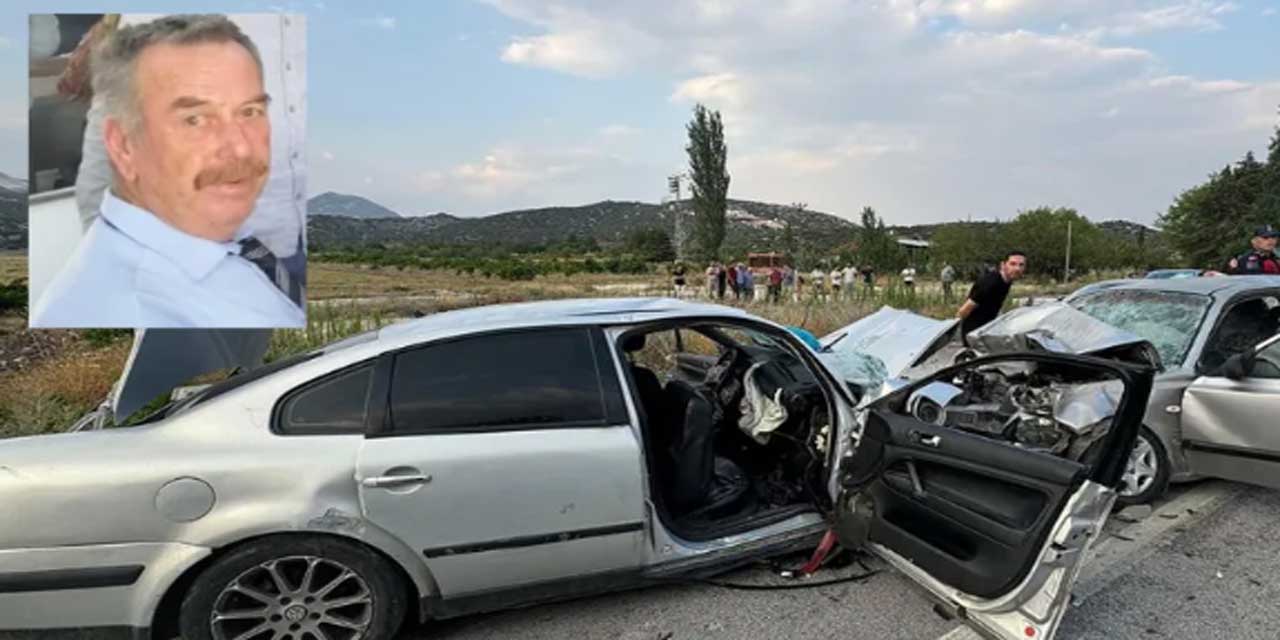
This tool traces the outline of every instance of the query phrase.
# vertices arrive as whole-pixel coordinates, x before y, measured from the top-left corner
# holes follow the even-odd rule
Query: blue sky
[[[1094,220],[1123,218],[1150,223],[1180,191],[1249,150],[1264,154],[1280,101],[1280,0],[651,0],[643,2],[604,0],[445,0],[347,3],[325,2],[225,2],[218,7],[230,12],[281,9],[308,14],[310,190],[361,194],[406,214],[482,215],[509,209],[616,199],[656,201],[663,196],[667,175],[685,169],[684,126],[696,101],[723,111],[728,133],[732,197],[796,203],[852,218],[870,204],[892,224],[1013,217],[1018,210],[1041,205],[1073,206]],[[19,0],[0,7],[0,82],[25,87],[26,12],[51,10],[49,3]],[[0,94],[0,172],[25,175],[25,90]],[[122,11],[209,10],[210,2],[112,3]],[[56,2],[53,11],[97,11],[101,2]]]

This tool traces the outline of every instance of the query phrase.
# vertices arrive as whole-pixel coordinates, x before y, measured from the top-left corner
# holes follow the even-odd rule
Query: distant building
[[[900,247],[905,250],[909,258],[909,263],[913,265],[921,264],[927,262],[927,252],[931,245],[929,241],[915,238],[895,238],[895,240]]]

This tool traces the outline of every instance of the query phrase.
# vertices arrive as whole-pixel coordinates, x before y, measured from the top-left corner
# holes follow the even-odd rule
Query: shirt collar
[[[100,210],[103,220],[120,232],[179,266],[193,280],[202,280],[229,254],[239,254],[239,245],[235,242],[220,243],[188,234],[173,227],[150,212],[116,197],[109,189],[105,192]]]

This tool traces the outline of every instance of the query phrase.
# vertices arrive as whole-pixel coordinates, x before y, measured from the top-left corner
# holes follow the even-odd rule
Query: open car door
[[[1247,353],[1232,357],[1216,371],[1198,378],[1186,389],[1182,405],[1182,428],[1183,446],[1190,469],[1197,474],[1280,489],[1280,428],[1274,417],[1280,408],[1280,334],[1268,339]]]
[[[861,547],[875,553],[922,586],[948,610],[988,636],[1003,639],[1052,638],[1069,600],[1070,590],[1088,548],[1098,536],[1115,499],[1117,487],[1140,426],[1155,371],[1149,367],[1074,355],[1025,352],[976,359],[944,369],[873,402],[859,415],[860,432],[849,436],[855,443],[842,460],[836,479],[836,530],[846,548]]]

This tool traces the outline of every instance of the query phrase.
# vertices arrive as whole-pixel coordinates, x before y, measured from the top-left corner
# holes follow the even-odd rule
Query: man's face
[[[1026,264],[1026,260],[1024,256],[1018,255],[1008,257],[1002,265],[1002,271],[1007,280],[1011,282],[1019,279],[1024,275]]]
[[[1253,236],[1251,244],[1255,250],[1262,253],[1274,252],[1277,245],[1277,238],[1262,236]]]
[[[136,61],[135,87],[142,116],[139,130],[128,135],[128,163],[133,175],[122,173],[135,202],[189,234],[220,241],[230,240],[250,213],[267,179],[270,157],[270,127],[262,78],[250,53],[237,43],[203,43],[191,45],[156,44],[144,50]]]

